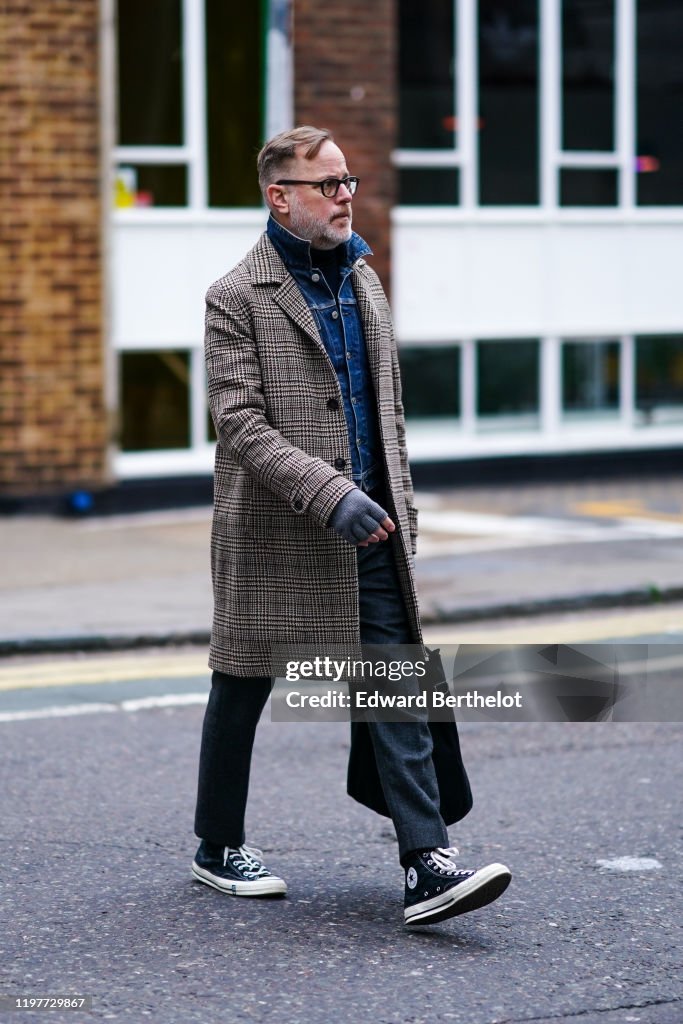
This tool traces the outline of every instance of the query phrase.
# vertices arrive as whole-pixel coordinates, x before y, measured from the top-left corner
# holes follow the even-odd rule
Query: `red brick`
[[[354,225],[375,251],[371,261],[388,291],[390,258],[390,212],[394,203],[396,184],[390,156],[397,144],[397,93],[396,89],[397,19],[395,0],[349,0],[345,3],[332,5],[313,0],[294,0],[295,119],[298,124],[306,123],[329,128],[347,157],[350,171],[363,178],[354,205]],[[366,91],[361,99],[353,99],[351,93],[358,86]]]
[[[102,261],[100,175],[99,73],[97,45],[99,9],[98,0],[52,0],[51,4],[3,3],[0,13],[0,39],[4,40],[0,65],[0,180],[4,252],[0,274],[0,362],[3,380],[0,407],[0,493],[36,493],[78,485],[96,485],[104,480],[107,439],[103,389]]]

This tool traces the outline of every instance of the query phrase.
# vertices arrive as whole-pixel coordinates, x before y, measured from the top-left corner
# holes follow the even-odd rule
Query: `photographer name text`
[[[364,691],[358,690],[353,693],[331,690],[324,693],[308,693],[294,690],[288,692],[285,699],[288,707],[294,709],[324,709],[337,708],[345,710],[376,709],[460,709],[465,708],[474,709],[515,708],[520,709],[524,706],[522,694],[518,691],[513,694],[505,693],[499,690],[492,693],[484,693],[474,690],[458,694],[452,694],[437,690],[430,692],[423,691],[419,694],[387,694],[376,691]]]

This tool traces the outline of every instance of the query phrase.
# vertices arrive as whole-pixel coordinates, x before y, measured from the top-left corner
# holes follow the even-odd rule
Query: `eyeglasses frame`
[[[281,179],[275,182],[276,185],[298,185],[303,184],[312,186],[320,189],[324,198],[336,199],[340,187],[342,183],[353,196],[357,190],[360,180],[357,176],[349,175],[341,179],[331,177],[318,181],[313,181],[298,179]],[[328,196],[322,191],[325,184],[330,181],[336,182],[336,187],[335,191],[332,195]],[[348,182],[356,182],[353,191],[349,186]]]

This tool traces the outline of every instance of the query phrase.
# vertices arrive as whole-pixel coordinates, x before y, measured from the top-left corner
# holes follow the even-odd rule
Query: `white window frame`
[[[476,131],[477,127],[477,89],[478,67],[476,42],[477,24],[477,0],[452,0],[455,4],[454,33],[454,48],[457,72],[454,84],[453,106],[457,128],[453,147],[437,149],[396,149],[393,154],[393,163],[400,168],[458,168],[460,173],[460,190],[461,202],[455,205],[467,210],[476,208],[478,201],[478,157]]]
[[[615,59],[614,102],[615,144],[613,151],[577,151],[562,149],[562,0],[539,0],[539,173],[540,188],[539,203],[525,207],[479,205],[478,133],[478,63],[477,58],[478,0],[451,0],[455,5],[455,51],[457,69],[453,101],[457,130],[454,146],[449,149],[396,149],[393,154],[394,165],[399,169],[458,168],[460,172],[460,202],[436,207],[416,204],[401,206],[401,216],[434,210],[445,219],[519,220],[584,219],[589,216],[591,220],[683,220],[683,204],[658,208],[638,206],[636,202],[636,0],[614,0],[614,37]],[[618,197],[615,206],[572,207],[559,205],[559,174],[565,168],[614,169],[618,176]]]
[[[114,146],[111,154],[114,167],[121,165],[183,165],[188,169],[187,202],[183,207],[164,207],[114,210],[114,220],[125,222],[131,218],[171,222],[216,220],[229,223],[233,213],[240,214],[244,209],[211,208],[208,204],[208,177],[206,107],[206,32],[204,0],[180,0],[182,46],[183,144],[175,146]],[[293,126],[293,59],[291,33],[291,9],[293,0],[266,0],[267,23],[265,33],[266,60],[264,132],[267,137]]]
[[[579,420],[569,418],[563,406],[562,394],[564,382],[562,364],[562,349],[564,344],[589,345],[600,343],[617,343],[619,355],[619,402],[617,408],[610,412],[609,423],[627,428],[635,427],[635,378],[634,335],[612,336],[568,336],[542,338],[541,373],[542,428],[549,433],[560,433],[594,426],[604,421],[599,414],[593,416],[588,412]]]
[[[121,165],[184,165],[187,170],[187,204],[181,208],[167,207],[114,210],[112,214],[113,223],[172,222],[179,219],[196,221],[198,215],[205,214],[207,205],[206,98],[205,77],[206,55],[205,30],[205,5],[203,0],[180,0],[182,51],[183,144],[176,146],[114,146],[111,154],[114,168]],[[156,344],[128,342],[116,347],[119,357],[138,351],[170,350],[188,353],[189,369],[188,408],[190,431],[188,448],[176,450],[151,450],[147,452],[116,452],[115,459],[117,471],[125,477],[155,475],[167,464],[170,472],[194,471],[207,462],[214,447],[207,436],[207,395],[202,338],[187,339],[186,344],[171,343],[161,336]]]
[[[565,417],[562,399],[562,346],[567,343],[588,344],[599,342],[617,343],[619,347],[619,406],[614,410],[613,425],[629,429],[637,425],[635,398],[636,386],[635,337],[630,335],[590,337],[555,335],[534,338],[539,344],[539,386],[538,433],[545,435],[567,435],[585,427],[592,429],[602,417],[587,414],[581,423]],[[478,374],[477,345],[486,338],[462,337],[429,343],[430,347],[457,347],[460,352],[460,385],[459,390],[460,414],[457,418],[459,435],[477,436],[481,433],[482,420],[476,410],[476,399]],[[410,424],[430,422],[428,418],[411,416],[407,418]],[[519,339],[512,337],[504,340],[513,343]],[[409,348],[421,348],[420,344],[411,344]]]
[[[204,1],[181,0],[180,7],[182,33],[182,52],[183,144],[178,146],[115,146],[112,155],[115,165],[185,165],[188,177],[186,209],[192,211],[205,210],[207,203],[206,102],[205,73],[206,59]]]
[[[180,0],[183,75],[182,79],[183,117],[182,145],[165,146],[115,146],[116,47],[115,0],[103,0],[107,6],[106,30],[103,34],[106,70],[103,74],[103,95],[110,97],[105,149],[109,156],[110,187],[118,165],[181,165],[187,168],[187,203],[181,207],[147,207],[111,209],[105,214],[107,236],[120,232],[128,238],[153,229],[163,231],[180,225],[192,232],[206,228],[219,233],[253,229],[257,238],[265,220],[265,206],[218,208],[208,206],[208,166],[206,114],[206,25],[204,0]],[[204,473],[212,470],[215,446],[207,431],[207,396],[203,341],[198,318],[198,335],[170,340],[161,333],[157,340],[142,340],[134,336],[117,337],[111,349],[111,381],[118,380],[115,359],[132,352],[170,350],[189,354],[188,410],[191,434],[187,448],[126,452],[113,449],[111,457],[115,474],[125,478]],[[292,0],[267,0],[266,52],[265,109],[265,133],[269,135],[293,126],[293,97],[291,21]],[[116,395],[112,384],[111,406],[117,408]],[[109,303],[114,308],[117,295],[109,294]]]
[[[563,131],[562,102],[562,0],[540,0],[540,71],[541,208],[553,211],[559,207],[559,176],[562,169],[615,169],[618,177],[618,197],[617,208],[630,211],[636,207],[635,95],[636,89],[636,0],[614,0],[614,62],[615,68],[613,101],[615,132],[615,146],[613,150],[589,151],[567,150],[561,147]]]
[[[623,452],[637,448],[661,448],[680,444],[680,422],[648,423],[638,412],[636,406],[636,334],[583,337],[570,335],[539,336],[539,398],[538,425],[528,431],[502,416],[498,425],[492,420],[485,422],[476,414],[477,344],[481,339],[463,336],[439,342],[443,346],[458,346],[460,350],[460,416],[446,423],[426,417],[408,416],[406,424],[411,461],[419,462],[442,458],[465,459],[490,456],[599,451],[613,450]],[[609,417],[587,415],[580,419],[565,416],[562,404],[562,345],[567,342],[589,344],[596,341],[615,342],[619,344],[619,405]],[[512,337],[506,340],[512,343],[519,339]]]

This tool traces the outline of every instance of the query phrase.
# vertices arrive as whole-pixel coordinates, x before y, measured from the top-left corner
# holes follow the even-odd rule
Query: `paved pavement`
[[[419,493],[421,529],[417,571],[425,623],[463,622],[595,607],[613,607],[683,599],[683,481],[671,477],[641,478],[603,483],[525,484]],[[119,645],[177,640],[205,642],[210,628],[211,600],[208,564],[210,509],[74,520],[32,516],[0,519],[0,653],[44,648]]]

